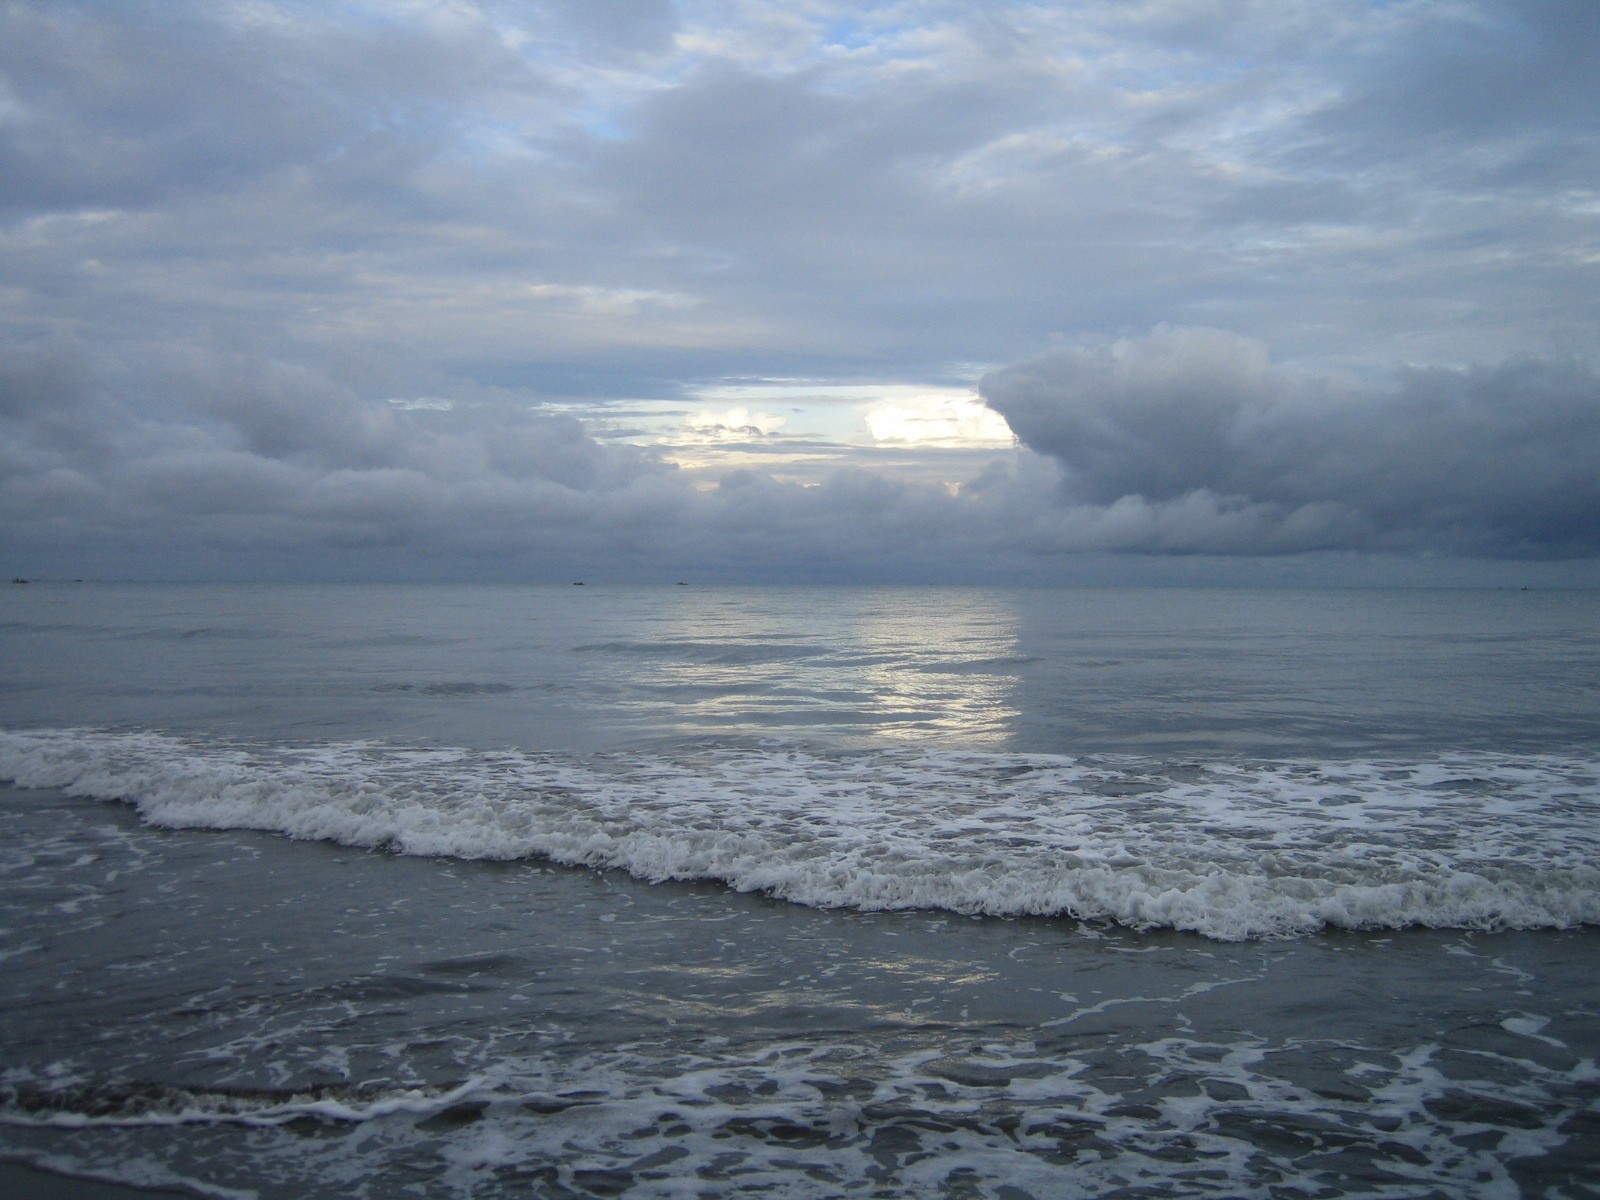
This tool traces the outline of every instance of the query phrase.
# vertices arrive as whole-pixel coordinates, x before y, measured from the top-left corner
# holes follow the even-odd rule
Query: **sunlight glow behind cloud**
[[[1010,447],[1016,440],[1005,419],[972,394],[922,393],[877,403],[864,410],[864,417],[873,442],[880,444],[937,447]]]

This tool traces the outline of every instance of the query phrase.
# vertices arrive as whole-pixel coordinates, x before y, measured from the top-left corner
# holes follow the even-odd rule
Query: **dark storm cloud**
[[[1582,362],[1519,360],[1493,367],[1406,369],[1387,387],[1274,367],[1261,344],[1217,330],[1162,328],[1146,338],[1078,344],[986,376],[980,389],[1025,445],[1063,465],[1064,539],[1104,548],[1268,554],[1330,548],[1404,549],[1500,556],[1577,557],[1600,553],[1600,473],[1594,469],[1600,438],[1600,375]]]

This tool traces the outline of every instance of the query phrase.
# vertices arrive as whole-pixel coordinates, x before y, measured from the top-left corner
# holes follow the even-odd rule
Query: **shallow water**
[[[94,589],[6,597],[5,771],[40,786],[0,793],[1,1158],[128,1182],[259,1196],[1236,1196],[1575,1197],[1600,1191],[1600,1023],[1596,1009],[1596,598],[1583,594],[759,591],[486,589]]]

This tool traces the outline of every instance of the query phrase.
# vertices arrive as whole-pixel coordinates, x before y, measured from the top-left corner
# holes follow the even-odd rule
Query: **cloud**
[[[787,422],[787,418],[779,415],[750,410],[742,405],[723,410],[701,410],[689,416],[685,421],[685,437],[694,442],[728,442],[741,443],[769,438],[778,433]]]
[[[0,66],[9,100],[0,138],[0,205],[38,211],[61,206],[152,204],[187,194],[252,185],[276,170],[315,163],[335,177],[381,147],[389,169],[413,167],[452,123],[451,112],[463,104],[496,106],[548,88],[484,17],[467,6],[414,6],[408,19],[345,19],[292,5],[239,5],[179,2],[154,7],[16,1],[0,9]]]
[[[0,361],[0,548],[8,553],[71,562],[73,574],[94,573],[97,561],[143,559],[140,576],[199,559],[230,575],[263,570],[304,576],[458,574],[543,578],[579,571],[601,578],[685,573],[791,577],[817,571],[841,576],[938,568],[954,550],[962,562],[995,562],[1018,549],[1004,544],[994,502],[958,503],[948,491],[846,466],[809,487],[750,470],[729,471],[710,485],[652,449],[600,441],[577,419],[504,398],[405,405],[367,402],[329,376],[306,367],[189,346],[151,360],[120,360],[74,342],[20,349]],[[736,409],[702,414],[698,437],[761,438],[783,418]]]
[[[1064,512],[1056,518],[1055,544],[1060,547],[1261,554],[1330,549],[1400,550],[1511,557],[1588,557],[1600,552],[1600,475],[1594,471],[1594,447],[1600,444],[1600,376],[1584,362],[1520,359],[1489,367],[1403,369],[1386,385],[1274,366],[1261,343],[1219,330],[1163,327],[1143,338],[1086,340],[985,376],[980,391],[1027,446],[1062,465]]]
[[[602,5],[586,0],[554,0],[542,6],[560,27],[572,33],[586,52],[608,59],[627,57],[642,52],[659,52],[667,48],[680,24],[671,0],[610,0]]]
[[[1013,361],[1058,332],[1145,330],[1161,320],[1238,328],[1295,357],[1329,362],[1446,361],[1591,341],[1597,148],[1594,5],[1186,0],[1038,5],[684,3],[299,3],[111,5],[73,0],[12,0],[0,13],[0,321],[35,335],[92,326],[96,340],[157,340],[194,326],[274,358],[366,354],[380,368],[486,382],[598,378],[625,397],[742,374],[952,385],[967,381],[965,364]]]
[[[1594,135],[1600,130],[1592,65],[1600,51],[1600,10],[1586,0],[1530,0],[1513,6],[1471,5],[1401,8],[1383,30],[1385,36],[1354,46],[1356,65],[1337,95],[1319,108],[1307,123],[1315,154],[1399,165],[1481,184],[1506,182],[1505,168],[1552,148],[1581,155],[1566,178],[1577,181],[1592,161]]]
[[[155,359],[119,359],[72,342],[19,348],[0,358],[0,552],[20,563],[59,564],[60,574],[283,576],[317,578],[1048,578],[1066,571],[1123,579],[1104,556],[1210,560],[1208,579],[1239,577],[1217,561],[1348,552],[1595,560],[1600,496],[1590,453],[1600,430],[1600,380],[1582,363],[1522,360],[1495,367],[1403,371],[1386,387],[1275,366],[1260,345],[1224,331],[1164,328],[1142,339],[1081,341],[985,377],[983,395],[1015,428],[1024,448],[957,452],[965,475],[952,485],[884,462],[858,466],[845,457],[799,481],[771,469],[680,470],[667,449],[601,441],[581,421],[503,396],[400,405],[365,401],[343,384],[307,367],[190,346]],[[737,411],[706,415],[761,431]]]
[[[535,571],[609,560],[646,573],[693,560],[727,571],[1000,571],[1077,555],[1434,554],[1593,555],[1592,489],[1572,447],[1593,443],[1592,370],[1561,351],[1592,346],[1600,263],[1600,78],[1592,70],[1600,13],[1590,1],[1088,0],[1076,4],[723,0],[467,0],[118,4],[89,0],[9,0],[0,19],[0,542],[32,552],[119,554],[147,575],[179,562],[234,571]],[[968,402],[974,378],[990,374],[988,410]],[[746,381],[795,381],[781,396]]]

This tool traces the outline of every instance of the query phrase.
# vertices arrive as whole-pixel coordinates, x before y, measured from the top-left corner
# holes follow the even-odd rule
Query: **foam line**
[[[414,855],[507,860],[534,858],[627,872],[645,881],[710,880],[808,905],[868,910],[931,909],[1000,916],[1053,915],[1190,931],[1221,940],[1308,934],[1324,928],[1564,928],[1600,922],[1600,790],[1596,763],[1578,757],[1463,754],[1422,761],[1160,763],[1147,760],[906,751],[836,754],[790,748],[686,750],[680,754],[568,756],[339,742],[319,745],[237,743],[146,732],[34,730],[0,733],[0,778],[133,804],[147,823],[168,828],[254,829]]]

